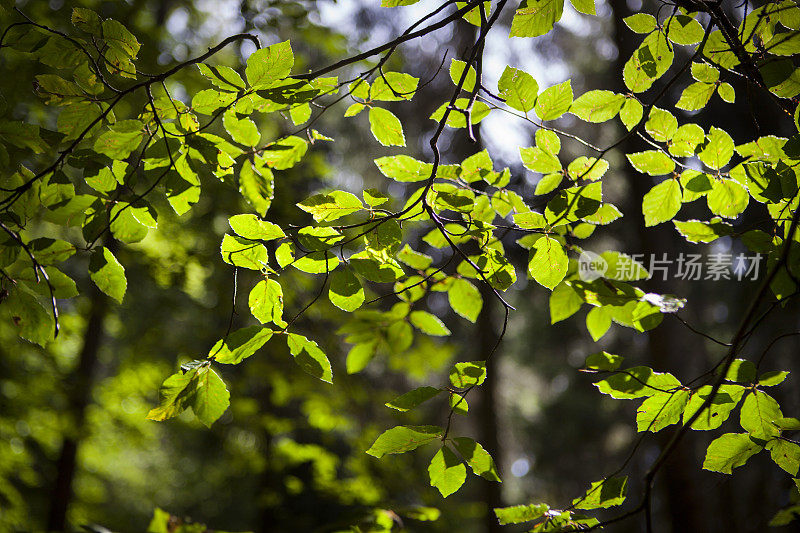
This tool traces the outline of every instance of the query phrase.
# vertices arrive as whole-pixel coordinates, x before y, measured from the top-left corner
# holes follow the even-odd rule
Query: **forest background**
[[[628,495],[646,492],[646,474],[672,434],[636,432],[636,404],[600,395],[586,366],[586,355],[603,351],[688,381],[704,373],[725,354],[725,348],[707,337],[730,340],[760,285],[751,280],[638,280],[645,291],[678,295],[687,305],[646,333],[614,324],[607,332],[586,331],[586,318],[525,274],[529,251],[508,246],[505,257],[517,268],[516,281],[499,300],[493,289],[473,278],[483,303],[458,312],[442,293],[430,293],[423,307],[442,321],[417,316],[416,328],[435,337],[393,331],[373,356],[357,359],[338,331],[347,320],[317,278],[290,269],[280,277],[286,319],[305,309],[290,325],[324,349],[335,377],[331,386],[300,370],[286,344],[271,342],[240,365],[216,368],[230,393],[230,406],[210,428],[189,411],[161,423],[146,418],[159,401],[158,387],[183,364],[203,357],[224,333],[251,325],[247,296],[260,274],[227,265],[219,245],[233,215],[265,211],[228,182],[203,177],[202,193],[181,216],[158,205],[158,225],[122,243],[115,232],[100,242],[124,265],[126,288],[121,304],[94,288],[88,254],[75,254],[61,269],[75,280],[81,296],[59,299],[59,338],[48,343],[23,340],[12,299],[0,307],[0,530],[74,530],[91,523],[115,531],[160,531],[171,515],[231,531],[344,530],[501,531],[494,508],[545,502],[563,510],[590,485],[625,465]],[[28,20],[49,29],[76,35],[74,8],[91,8],[103,19],[122,21],[138,41],[136,69],[155,74],[203,53],[233,35],[251,33],[265,46],[290,40],[296,73],[314,71],[395,38],[436,5],[429,2],[387,9],[370,2],[213,1],[147,0],[108,2],[50,0],[5,5],[2,26]],[[481,83],[494,89],[509,64],[533,75],[541,91],[570,79],[575,96],[600,88],[628,93],[620,73],[642,40],[622,20],[638,12],[671,14],[672,6],[658,2],[597,1],[595,16],[577,12],[568,1],[554,30],[536,39],[507,38],[514,10],[500,16],[484,44]],[[391,183],[375,168],[374,159],[398,154],[367,112],[350,117],[349,96],[306,126],[300,111],[257,117],[258,134],[264,143],[294,132],[312,141],[302,160],[275,171],[275,194],[265,218],[284,227],[303,228],[310,216],[295,205],[321,191],[378,189],[400,209],[411,191],[407,183]],[[708,444],[719,434],[695,432],[670,454],[653,487],[648,514],[662,531],[759,531],[798,496],[792,479],[762,452],[732,476],[702,469]],[[385,70],[410,73],[421,81],[410,102],[390,97],[383,106],[401,119],[406,154],[430,162],[429,141],[440,125],[429,117],[450,97],[461,73],[451,59],[465,59],[479,35],[477,25],[461,20],[399,47],[386,63]],[[648,149],[647,140],[633,137],[605,157],[611,162],[602,194],[633,222],[599,227],[587,250],[678,256],[688,244],[671,223],[648,227],[641,199],[660,181],[637,171],[623,155]],[[432,485],[428,467],[433,452],[376,456],[364,453],[388,427],[437,424],[454,417],[459,436],[471,436],[491,453],[503,483],[473,475],[447,499]],[[518,148],[541,144],[533,124],[495,111],[470,130],[447,128],[440,132],[443,163],[457,163],[487,147],[496,168],[509,167],[512,184],[532,196],[541,176],[521,161]],[[0,49],[4,77],[0,85],[6,118],[60,131],[56,111],[37,77],[49,66],[33,59],[43,45],[20,40]],[[700,113],[684,113],[707,132],[720,127],[740,145],[765,132],[791,137],[796,126],[742,81],[727,79],[735,104],[719,90]],[[787,417],[798,414],[796,304],[791,301],[770,313],[750,339],[753,360],[770,350],[765,369],[791,372],[780,388],[770,389]],[[470,411],[462,416],[457,394],[450,393],[407,412],[383,405],[414,388],[447,383],[454,363],[487,359],[485,382],[465,399]],[[762,221],[767,210],[752,203],[730,235],[716,234],[690,249],[703,254],[752,252],[736,237]],[[621,123],[587,124],[572,113],[553,123],[597,146],[608,146],[627,131]],[[214,76],[193,66],[168,77],[164,89],[187,106]],[[240,71],[256,48],[252,40],[241,39],[217,50],[206,63]],[[76,230],[56,216],[34,218],[27,232],[74,240]],[[36,169],[59,152],[48,145],[17,158]],[[615,531],[641,531],[645,527],[638,517],[608,526]],[[566,138],[561,158],[577,158],[586,149]],[[387,286],[367,285],[367,300],[392,292]],[[680,100],[685,84],[663,90],[670,103]],[[724,5],[733,21],[741,19],[745,5]],[[50,335],[54,324],[43,317],[35,336]],[[374,307],[388,314],[398,298],[378,301]],[[615,507],[593,514],[601,519],[621,515]],[[691,57],[676,47],[676,66]],[[550,197],[530,205],[542,211]],[[376,58],[354,65],[365,71]],[[131,105],[117,114],[136,114]]]

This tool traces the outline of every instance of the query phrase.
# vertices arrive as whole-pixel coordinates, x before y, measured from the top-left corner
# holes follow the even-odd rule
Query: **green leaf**
[[[719,85],[717,90],[719,95],[725,102],[730,103],[735,103],[735,91],[732,85],[728,83],[724,82]]]
[[[206,115],[213,115],[218,109],[227,107],[233,104],[236,100],[236,94],[229,92],[223,92],[212,89],[205,89],[194,94],[191,104],[192,109],[198,113]]]
[[[775,438],[768,442],[765,447],[770,453],[771,457],[776,464],[792,476],[796,477],[800,468],[800,446],[794,442],[790,442],[781,438]]]
[[[303,124],[309,120],[311,116],[312,112],[310,105],[308,103],[304,103],[291,107],[289,111],[291,120],[292,120],[293,124],[298,125]]]
[[[401,122],[394,114],[384,108],[372,107],[369,112],[370,129],[375,139],[385,146],[405,146],[406,144]]]
[[[334,191],[328,194],[318,194],[310,197],[296,205],[301,209],[311,214],[316,222],[328,222],[359,211],[365,208],[362,203],[355,195],[348,192],[342,191]]]
[[[703,39],[705,32],[701,25],[694,17],[682,14],[678,14],[668,18],[665,25],[664,31],[671,42],[680,45],[690,45],[698,43]]]
[[[345,311],[351,312],[361,307],[365,299],[365,295],[363,287],[357,277],[347,268],[342,270],[338,270],[331,275],[331,280],[328,295],[332,304]]]
[[[623,73],[623,78],[626,86],[635,93],[640,93],[650,89],[654,82],[666,73],[669,69],[674,59],[674,52],[671,45],[661,32],[651,32],[644,40],[624,66]]]
[[[612,119],[618,114],[626,100],[625,96],[611,91],[603,90],[594,90],[585,93],[575,100],[569,111],[573,114],[585,121],[595,123],[601,123]]]
[[[783,417],[772,422],[783,431],[796,431],[800,430],[800,422],[797,418],[787,417]]]
[[[529,505],[520,505],[502,508],[495,508],[494,511],[498,519],[500,525],[517,524],[535,520],[545,515],[549,510],[548,504],[531,504]]]
[[[434,456],[428,468],[431,486],[436,487],[444,498],[455,492],[462,486],[466,479],[466,467],[452,451],[447,446],[443,446]]]
[[[750,457],[761,451],[762,447],[751,439],[747,434],[739,434],[727,433],[714,440],[708,447],[703,465],[703,469],[727,474],[731,474],[733,469],[744,465]]]
[[[213,85],[225,91],[230,92],[237,93],[245,88],[245,82],[237,72],[230,67],[222,65],[218,66],[213,66],[199,62],[197,65],[202,75],[206,77]]]
[[[374,161],[381,173],[385,176],[399,182],[414,182],[423,181],[429,178],[432,172],[432,165],[423,162],[403,154],[395,156],[388,156],[375,159]]]
[[[289,136],[277,142],[269,144],[267,149],[261,152],[263,160],[267,166],[279,170],[283,170],[294,167],[302,158],[306,153],[308,149],[308,142],[296,136]]]
[[[544,121],[556,119],[568,111],[573,102],[573,94],[571,86],[571,79],[559,84],[548,88],[541,92],[538,97],[534,109],[538,117]]]
[[[534,211],[526,211],[528,212],[518,213],[514,215],[514,223],[521,228],[526,229],[540,229],[545,227],[547,223],[543,215]]]
[[[536,241],[532,250],[530,259],[528,265],[528,272],[530,276],[542,285],[552,290],[562,281],[567,272],[568,258],[561,244],[557,241],[549,237],[543,237]]]
[[[719,80],[720,74],[718,69],[710,65],[705,63],[693,62],[691,65],[691,71],[692,77],[697,81],[712,84],[716,83]]]
[[[725,376],[725,380],[748,384],[753,383],[756,379],[757,370],[755,365],[750,361],[742,359],[734,359],[731,364]]]
[[[656,141],[667,142],[674,136],[678,128],[678,122],[674,115],[666,110],[655,107],[651,111],[648,119],[645,124],[645,129],[650,136]]]
[[[546,34],[553,29],[555,22],[559,21],[563,12],[564,0],[523,0],[520,4],[513,17],[510,33],[510,37],[534,37]]]
[[[294,64],[294,57],[289,40],[255,51],[248,59],[245,72],[249,85],[254,88],[268,87],[272,83],[278,80],[285,78],[289,75]]]
[[[381,6],[389,8],[403,6],[407,6],[412,5],[420,1],[418,0],[381,0]]]
[[[582,509],[587,510],[612,507],[620,505],[625,502],[627,485],[627,476],[611,477],[600,481],[592,482],[589,488],[584,496],[576,499],[572,502],[576,509]]]
[[[508,66],[507,65],[499,80],[498,84],[499,96],[505,99],[505,104],[512,108],[526,113],[533,109],[539,89],[538,84],[534,78],[529,74],[521,70]]]
[[[589,15],[596,15],[596,9],[594,0],[570,0],[572,5],[576,11]]]
[[[225,234],[222,241],[220,251],[224,262],[235,266],[252,270],[261,270],[267,267],[268,256],[266,248],[261,244],[255,241],[231,235]]]
[[[402,229],[399,223],[393,219],[386,219],[375,225],[372,230],[365,235],[368,247],[376,252],[391,254],[395,253],[398,249],[402,240]]]
[[[675,162],[666,154],[658,150],[649,150],[642,152],[627,154],[627,157],[632,166],[639,172],[655,176],[660,175],[669,174],[673,172],[675,168]]]
[[[246,117],[242,118],[238,118],[236,114],[232,109],[224,113],[223,118],[223,125],[233,141],[246,146],[254,147],[259,144],[261,136],[256,125],[251,119]]]
[[[239,189],[242,195],[253,208],[263,217],[268,210],[271,204],[273,196],[274,176],[271,170],[265,167],[256,167],[246,160],[239,175]]]
[[[121,304],[127,288],[127,282],[124,268],[116,259],[111,251],[104,247],[92,251],[89,264],[89,271],[90,277],[100,290],[120,303]]]
[[[657,26],[657,22],[656,18],[649,14],[643,13],[637,13],[623,19],[623,22],[634,32],[642,34],[648,34],[655,30]]]
[[[691,428],[695,430],[711,430],[720,427],[740,401],[745,389],[739,385],[723,384],[709,406],[692,424]],[[694,415],[709,396],[712,389],[710,385],[702,387],[693,393],[688,404],[683,413],[683,420],[684,424]]]
[[[766,84],[769,88],[770,92],[780,97],[787,98],[791,98],[800,93],[800,69],[795,68],[793,62],[788,59],[783,60],[767,62],[759,69]]]
[[[702,109],[708,102],[716,89],[715,84],[697,82],[690,85],[684,89],[678,102],[674,105],[678,108],[691,111]]]
[[[542,195],[550,193],[560,185],[564,177],[562,173],[554,173],[543,176],[537,183],[534,192],[535,195]]]
[[[283,293],[281,285],[275,279],[266,279],[258,282],[253,288],[249,294],[248,305],[253,316],[262,324],[271,322],[280,327],[286,327],[286,323],[283,319]]]
[[[397,253],[398,260],[412,268],[418,270],[424,270],[430,266],[433,261],[432,257],[414,250],[406,243],[403,248]]]
[[[764,440],[777,436],[780,432],[772,422],[784,417],[776,400],[767,394],[759,390],[754,390],[745,397],[740,413],[740,423],[743,429],[749,433],[752,437]]]
[[[482,308],[483,302],[480,293],[476,287],[467,280],[458,278],[453,283],[448,290],[448,297],[449,303],[454,312],[472,322],[475,322]]]
[[[463,15],[463,20],[475,26],[481,27],[481,23],[482,19],[479,5],[478,5]],[[483,4],[485,16],[488,17],[491,12],[491,0],[485,0]],[[467,4],[467,2],[456,2],[456,7],[459,9],[464,8]]]
[[[109,131],[102,134],[94,143],[94,150],[114,160],[122,160],[128,157],[133,151],[137,149],[144,136],[143,125],[139,120],[125,120],[109,126]],[[0,130],[0,135],[4,135],[4,131]]]
[[[45,271],[49,279],[49,285],[41,276],[41,272],[21,263],[17,263],[14,267],[8,269],[7,273],[13,276],[16,282],[25,282],[26,287],[49,301],[51,297],[50,287],[53,291],[52,296],[58,299],[66,299],[75,297],[79,294],[77,286],[74,280],[53,266],[45,267]],[[39,316],[35,309],[30,309],[37,318],[38,324],[29,324],[33,331],[40,327],[45,331],[49,340],[50,335],[54,333],[54,324],[50,309],[43,316]],[[38,273],[41,279],[37,282],[36,277]],[[22,323],[18,323],[16,327],[21,327]],[[32,341],[41,344],[36,339]],[[23,338],[31,339],[23,335]],[[20,273],[15,272],[22,269]]]
[[[671,155],[678,156],[689,157],[694,155],[696,147],[703,142],[705,138],[705,134],[702,128],[695,124],[689,124],[681,125],[670,139],[671,143],[668,148]]]
[[[348,353],[346,361],[346,370],[348,374],[352,374],[357,373],[364,369],[374,356],[377,341],[355,344]]]
[[[538,146],[526,148],[522,147],[519,149],[522,162],[525,167],[535,172],[540,172],[544,174],[557,173],[561,172],[561,163],[556,155],[543,149]]]
[[[730,160],[734,153],[734,142],[728,133],[718,128],[712,126],[707,136],[707,142],[703,149],[699,152],[698,156],[703,163],[713,169],[717,170],[723,168]]]
[[[682,203],[682,194],[680,185],[677,179],[666,179],[652,188],[643,198],[642,211],[644,215],[646,227],[653,226],[670,220],[677,214],[681,207]]]
[[[385,404],[388,407],[403,412],[405,412],[415,408],[424,402],[431,399],[443,391],[433,387],[426,386],[415,389],[393,399]]]
[[[584,364],[584,368],[588,370],[603,371],[614,371],[620,366],[624,358],[621,356],[601,351],[602,352],[595,353],[588,356]]]
[[[347,109],[344,114],[344,117],[350,117],[358,115],[366,106],[360,103],[352,103]]]
[[[240,236],[247,239],[265,241],[283,238],[285,237],[284,231],[277,225],[273,223],[259,219],[256,215],[248,214],[233,215],[228,219],[231,229]]]
[[[369,92],[369,99],[380,101],[393,101],[410,100],[416,91],[418,84],[418,79],[406,73],[392,72],[386,72],[375,80]]]
[[[396,454],[408,452],[433,441],[441,438],[443,432],[442,428],[435,426],[397,426],[388,430],[381,434],[366,452],[368,454],[378,458],[388,454]]]
[[[466,362],[456,363],[450,371],[449,378],[452,385],[459,388],[467,388],[473,386],[479,386],[485,381],[486,375],[486,365],[485,361],[475,361],[471,362]]]
[[[362,191],[362,195],[366,204],[372,208],[380,206],[389,201],[389,198],[381,192],[376,189],[366,189]]]
[[[126,243],[133,243],[138,242],[146,237],[148,230],[147,226],[139,222],[133,213],[133,210],[129,204],[125,202],[119,202],[114,205],[109,214],[111,222],[110,227],[113,236],[120,241]]]
[[[308,374],[320,380],[328,383],[332,383],[332,370],[330,362],[325,353],[321,350],[316,342],[312,341],[301,335],[290,333],[287,337],[287,344],[296,364]]]
[[[490,454],[478,443],[471,438],[463,437],[452,439],[456,450],[464,459],[476,475],[480,476],[490,481],[501,481],[496,469],[494,461]]]
[[[680,382],[669,373],[658,373],[647,367],[639,366],[624,370],[594,384],[602,394],[607,394],[616,399],[633,399],[643,397],[649,397],[659,393],[669,392],[681,386]]]
[[[191,370],[185,373],[181,372],[169,376],[162,384],[159,389],[159,406],[149,411],[146,418],[150,420],[161,421],[177,416],[189,406],[193,400],[194,386],[196,386],[196,375],[198,371],[197,366]]]
[[[451,59],[451,64],[449,70],[450,79],[457,87],[463,75],[466,64],[466,62],[455,59]],[[476,81],[476,73],[474,68],[470,66],[467,72],[465,80],[462,86],[462,89],[467,92],[471,92],[474,88]]]
[[[787,371],[772,371],[761,374],[758,379],[758,386],[774,386],[779,384],[783,382],[790,373]]]
[[[394,282],[403,277],[405,273],[398,263],[390,256],[388,250],[376,250],[370,248],[350,256],[349,261],[353,269],[360,275],[371,281],[382,283]]]
[[[159,391],[159,406],[151,410],[147,415],[147,419],[160,421],[177,416],[190,406],[199,420],[204,424],[209,427],[223,414],[229,405],[229,393],[223,381],[208,365],[196,360],[192,366],[186,365],[190,370],[172,375],[163,382]]]
[[[75,254],[76,248],[70,243],[62,240],[45,238],[37,238],[26,244],[36,258],[37,262],[42,265],[50,265],[64,261]]]
[[[439,318],[432,314],[426,311],[414,311],[410,313],[409,317],[411,324],[425,334],[433,336],[449,336],[451,332]]]
[[[136,78],[135,68],[131,60],[136,58],[140,45],[133,34],[120,22],[111,19],[107,19],[101,22],[102,36],[108,46],[104,53],[105,63],[108,70],[121,76],[134,79]]]
[[[689,400],[689,391],[683,390],[679,390],[672,393],[658,393],[651,396],[644,401],[637,411],[637,432],[649,431],[655,433],[668,426],[680,422],[682,414]]]
[[[612,312],[606,308],[600,307],[593,307],[588,313],[586,317],[586,327],[595,342],[604,336],[611,326],[612,318]]]
[[[619,113],[620,119],[625,126],[630,132],[642,119],[644,111],[642,104],[634,98],[627,98],[624,103]]]
[[[764,45],[764,48],[772,54],[779,56],[791,56],[800,52],[800,34],[797,32],[787,32],[783,33],[778,33]]]
[[[697,220],[681,221],[673,221],[677,231],[689,242],[698,243],[706,243],[711,242],[720,237],[733,234],[733,227],[719,219],[713,219],[707,222]]]
[[[564,320],[575,314],[581,307],[584,302],[583,298],[567,283],[562,282],[557,285],[551,294],[549,300],[549,305],[551,324]]]
[[[476,279],[480,277],[477,273],[476,268],[483,272],[483,275],[492,287],[501,291],[505,291],[516,282],[516,273],[513,267],[499,250],[493,249],[489,249],[479,256],[474,256],[470,258],[473,264],[471,264],[465,260],[458,267],[457,272],[463,276]]]
[[[209,366],[199,368],[194,379],[197,383],[192,395],[191,407],[197,418],[205,425],[209,427],[226,411],[230,403],[230,395],[222,379]]]
[[[53,315],[50,309],[46,309],[35,295],[35,291],[31,290],[25,282],[17,282],[13,289],[8,291],[8,295],[3,301],[0,310],[7,318],[7,322],[13,325],[20,337],[43,346],[54,338],[55,327]],[[49,289],[45,296],[49,298]]]
[[[715,214],[727,218],[737,218],[746,208],[749,202],[750,195],[745,187],[735,180],[731,179],[722,178],[712,180],[712,189],[706,196],[709,209]]]
[[[60,111],[57,121],[57,127],[58,131],[66,135],[65,140],[72,140],[77,139],[80,134],[90,126],[100,113],[100,110],[94,105],[82,102],[66,106]],[[89,131],[93,132],[97,130],[98,126],[96,125]]]
[[[98,36],[100,36],[102,31],[101,26],[102,22],[98,14],[91,10],[86,8],[74,7],[71,14],[71,23],[77,28],[88,33]]]
[[[228,364],[238,364],[243,360],[251,356],[265,344],[272,336],[274,332],[271,329],[260,326],[250,326],[238,330],[229,334],[225,338],[221,339],[209,350],[208,357],[213,359],[219,363]]]

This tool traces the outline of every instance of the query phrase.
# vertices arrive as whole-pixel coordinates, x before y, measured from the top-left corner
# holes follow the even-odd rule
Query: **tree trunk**
[[[76,460],[78,448],[85,432],[84,424],[86,409],[90,401],[93,378],[97,366],[98,354],[102,342],[103,324],[108,308],[108,299],[92,283],[90,293],[90,310],[78,364],[67,380],[68,414],[70,418],[70,428],[63,439],[57,463],[56,478],[52,489],[47,531],[66,531],[68,510],[73,494],[72,488],[76,470]]]
[[[498,468],[502,463],[502,451],[500,447],[498,436],[497,406],[496,395],[498,380],[497,353],[487,360],[486,379],[480,388],[481,394],[479,409],[479,428],[480,442],[492,456]],[[484,285],[480,289],[484,304],[477,321],[476,341],[478,352],[482,358],[488,356],[497,341],[497,335],[494,324],[497,306],[497,301],[492,291]],[[502,529],[495,516],[493,509],[502,506],[502,487],[500,483],[488,481],[482,481],[483,487],[483,499],[488,508],[485,517],[485,530],[489,533],[500,533]]]

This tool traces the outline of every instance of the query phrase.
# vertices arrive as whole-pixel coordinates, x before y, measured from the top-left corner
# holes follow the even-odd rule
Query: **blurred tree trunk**
[[[68,376],[65,384],[68,404],[67,412],[70,424],[64,436],[56,466],[57,472],[51,495],[47,531],[67,531],[67,512],[73,496],[73,483],[76,471],[78,446],[85,435],[84,425],[86,410],[91,398],[93,379],[97,366],[99,350],[102,344],[103,324],[108,308],[108,298],[92,283],[88,291],[90,298],[90,309],[77,368]],[[113,251],[113,243],[107,246]]]
[[[498,437],[497,402],[496,395],[498,384],[498,353],[487,360],[486,379],[480,388],[481,394],[479,409],[479,428],[480,442],[493,457],[498,468],[502,463],[502,451]],[[491,289],[482,284],[480,289],[484,304],[476,325],[476,347],[481,358],[487,357],[497,341],[497,335],[494,324],[496,319],[497,301]],[[493,509],[502,506],[502,487],[500,483],[481,480],[483,491],[483,499],[487,506],[487,513],[485,517],[485,528],[488,533],[499,533],[502,529],[495,516]]]

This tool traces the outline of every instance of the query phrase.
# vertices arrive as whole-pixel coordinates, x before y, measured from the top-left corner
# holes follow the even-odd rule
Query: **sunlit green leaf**
[[[380,458],[387,454],[395,454],[408,452],[433,441],[441,438],[443,430],[437,426],[397,426],[388,430],[381,434],[366,452],[368,454]]]
[[[727,433],[714,440],[708,447],[703,465],[704,469],[727,474],[731,474],[733,469],[744,465],[750,457],[761,451],[762,446],[755,442],[746,434],[741,434]]]
[[[431,485],[439,490],[444,498],[455,492],[462,486],[466,479],[466,467],[461,461],[447,446],[443,446],[436,454],[433,458],[428,469]]]

